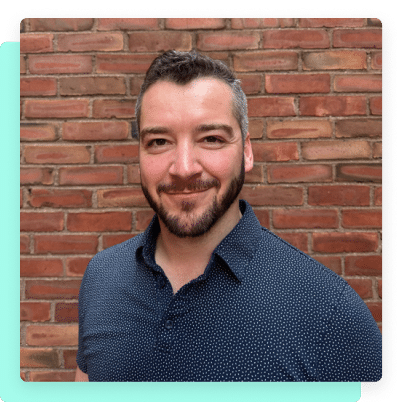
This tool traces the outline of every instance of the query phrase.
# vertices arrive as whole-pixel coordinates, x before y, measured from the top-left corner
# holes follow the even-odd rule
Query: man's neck
[[[209,231],[201,236],[180,238],[170,232],[160,220],[160,233],[157,239],[155,257],[157,264],[160,265],[170,282],[175,293],[184,285],[204,273],[206,267],[213,251],[217,246],[237,224],[241,218],[241,214],[237,200],[231,207]]]

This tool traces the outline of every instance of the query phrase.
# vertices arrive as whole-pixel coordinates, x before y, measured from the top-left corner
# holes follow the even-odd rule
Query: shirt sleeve
[[[364,382],[379,381],[382,376],[382,337],[379,329],[369,309],[359,296],[350,286],[346,284],[326,328],[321,342],[319,363],[320,381],[349,381]]]

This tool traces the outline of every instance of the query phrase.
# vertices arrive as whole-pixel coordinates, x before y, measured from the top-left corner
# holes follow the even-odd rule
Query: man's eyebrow
[[[151,134],[164,134],[169,132],[169,130],[165,127],[159,126],[156,126],[152,127],[145,128],[139,132],[139,138],[143,139],[146,135]]]
[[[202,124],[196,127],[196,132],[206,132],[216,130],[222,130],[226,132],[229,136],[233,136],[233,128],[229,125],[216,123],[212,123],[210,124]]]

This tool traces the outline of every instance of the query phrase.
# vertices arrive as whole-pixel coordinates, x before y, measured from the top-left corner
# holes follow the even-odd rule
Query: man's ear
[[[244,142],[244,160],[245,172],[248,172],[252,170],[253,166],[254,158],[250,139],[250,135],[251,134],[247,133]]]

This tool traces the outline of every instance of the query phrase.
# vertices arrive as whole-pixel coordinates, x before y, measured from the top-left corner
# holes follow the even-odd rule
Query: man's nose
[[[187,141],[177,145],[176,150],[173,161],[169,169],[169,173],[182,179],[187,179],[191,177],[201,173],[202,167],[199,162],[197,153],[194,145],[191,142]]]

